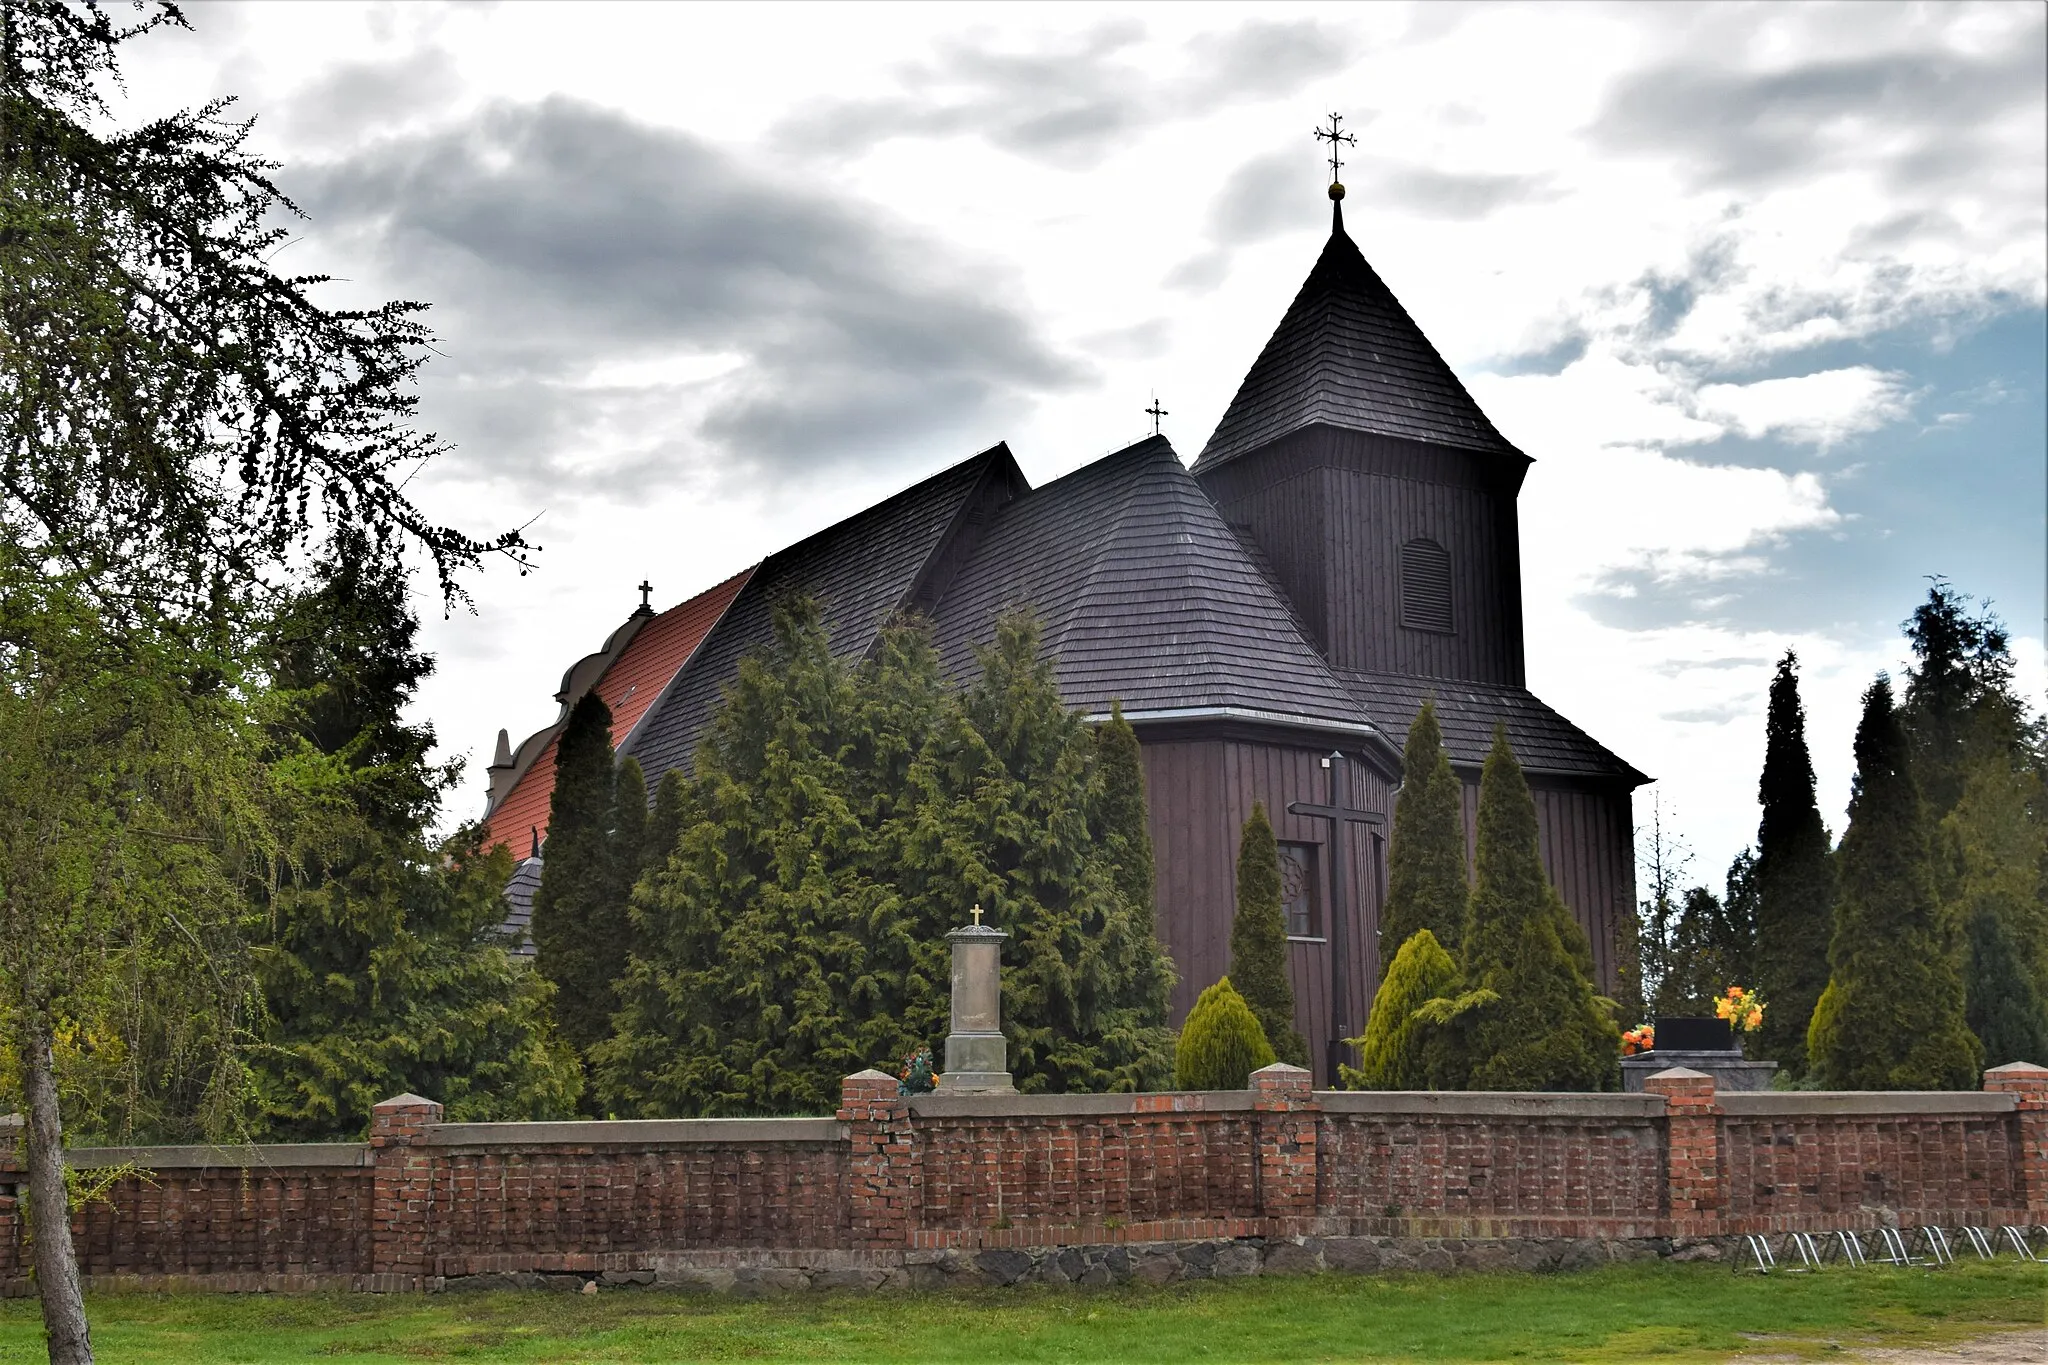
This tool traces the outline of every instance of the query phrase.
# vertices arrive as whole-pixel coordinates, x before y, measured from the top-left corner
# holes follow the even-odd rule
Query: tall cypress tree
[[[1571,916],[1542,868],[1534,800],[1502,727],[1498,727],[1482,776],[1477,829],[1477,877],[1467,918],[1460,967],[1465,993],[1447,1013],[1459,1036],[1457,1069],[1469,1088],[1499,1090],[1612,1089],[1618,1076],[1619,1029],[1603,1008],[1566,932]]]
[[[613,845],[616,777],[607,704],[592,690],[573,706],[557,744],[556,771],[541,882],[535,897],[531,929],[538,969],[557,987],[556,1012],[564,1036],[583,1054],[608,1035],[616,1000],[614,983],[624,971],[628,932]]]
[[[1805,716],[1798,689],[1797,655],[1789,649],[1780,661],[1770,687],[1765,758],[1759,785],[1761,808],[1755,871],[1758,986],[1769,1006],[1756,1044],[1761,1056],[1777,1061],[1788,1076],[1805,1075],[1807,1026],[1828,979],[1828,948],[1833,933],[1835,884],[1826,831],[1815,798],[1815,779],[1805,734]]]
[[[1857,767],[1847,828],[1838,855],[1839,885],[1829,957],[1831,976],[1808,1032],[1813,1073],[1831,1087],[1857,1089],[1963,1089],[1976,1085],[1982,1065],[1981,1047],[1966,1025],[1957,924],[1936,903],[1924,809],[1909,764],[1909,744],[1887,678],[1882,673],[1866,692],[1854,746]]]
[[[1412,721],[1403,754],[1403,780],[1395,810],[1388,866],[1388,889],[1378,934],[1378,954],[1383,978],[1400,948],[1417,932],[1427,928],[1443,951],[1455,954],[1459,949],[1469,893],[1460,783],[1444,749],[1433,699],[1426,701]]]
[[[1118,971],[1127,983],[1119,987],[1135,1028],[1161,1027],[1170,1016],[1170,997],[1177,974],[1159,939],[1157,930],[1154,851],[1149,832],[1149,808],[1141,751],[1135,731],[1123,717],[1120,702],[1112,700],[1111,717],[1095,730],[1095,780],[1092,822],[1098,842],[1109,861],[1114,883],[1128,910],[1120,921],[1129,927]]]
[[[1258,1020],[1278,1059],[1298,1067],[1307,1065],[1307,1046],[1294,1024],[1294,1001],[1287,969],[1287,944],[1276,838],[1263,805],[1256,801],[1251,815],[1243,826],[1236,872],[1236,908],[1232,926],[1228,977]]]
[[[610,922],[620,926],[621,936],[614,958],[616,965],[610,978],[614,984],[623,973],[632,948],[632,926],[629,908],[633,889],[645,869],[650,816],[644,772],[635,757],[628,756],[619,760],[615,771],[613,809],[610,825],[614,907],[610,913]]]

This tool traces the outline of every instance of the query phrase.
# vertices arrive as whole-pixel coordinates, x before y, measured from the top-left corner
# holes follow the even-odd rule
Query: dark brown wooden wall
[[[1173,1002],[1176,1028],[1201,991],[1228,972],[1230,932],[1235,909],[1235,862],[1242,827],[1255,801],[1264,801],[1279,839],[1327,845],[1327,823],[1286,814],[1288,802],[1327,799],[1327,775],[1320,762],[1329,749],[1204,740],[1144,744],[1160,933],[1179,975]],[[1361,1032],[1378,966],[1375,944],[1384,867],[1363,827],[1354,825],[1351,843],[1350,1028]],[[1330,1031],[1330,949],[1327,941],[1291,941],[1290,970],[1296,997],[1296,1024],[1308,1042],[1319,1085],[1328,1083],[1323,1062]],[[1388,784],[1357,760],[1347,763],[1353,808],[1389,813]],[[1334,912],[1327,894],[1328,859],[1323,857],[1325,918]]]
[[[1508,457],[1480,455],[1320,426],[1294,435],[1204,476],[1206,486],[1230,521],[1248,527],[1320,647],[1341,668],[1525,685],[1516,495],[1524,467]],[[1417,536],[1434,539],[1451,558],[1454,630],[1448,634],[1403,627],[1399,609],[1399,553],[1401,544]]]
[[[1201,991],[1228,971],[1230,932],[1235,909],[1235,864],[1240,833],[1255,801],[1264,801],[1279,839],[1327,845],[1327,824],[1286,814],[1289,801],[1327,799],[1327,777],[1320,760],[1328,749],[1230,740],[1142,741],[1157,875],[1158,926],[1179,977],[1172,1002],[1176,1028]],[[1619,917],[1635,900],[1630,797],[1619,790],[1544,785],[1532,782],[1545,868],[1591,940],[1602,991],[1615,989],[1614,939]],[[1380,968],[1376,939],[1385,873],[1384,855],[1359,826],[1351,848],[1351,1029],[1361,1033]],[[1308,1041],[1318,1084],[1328,1084],[1323,1058],[1330,1033],[1330,948],[1326,941],[1294,940],[1289,951],[1297,1026]],[[1361,761],[1348,762],[1351,806],[1391,816],[1390,785]],[[1463,792],[1469,856],[1476,833],[1477,786],[1469,781]],[[1331,914],[1324,857],[1324,911]]]

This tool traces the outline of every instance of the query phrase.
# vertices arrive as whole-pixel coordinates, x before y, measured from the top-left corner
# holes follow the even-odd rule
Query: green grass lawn
[[[1108,1290],[1032,1289],[865,1296],[805,1295],[745,1303],[644,1289],[589,1296],[540,1292],[418,1296],[103,1295],[91,1302],[96,1347],[104,1365],[222,1365],[247,1362],[590,1361],[1134,1361],[1717,1361],[1742,1352],[1824,1359],[1861,1345],[1936,1345],[2048,1320],[2048,1268],[2002,1262],[1968,1263],[1938,1272],[1874,1267],[1809,1275],[1739,1276],[1712,1265],[1630,1265],[1562,1276],[1497,1275],[1274,1278]],[[33,1300],[0,1302],[0,1363],[42,1361],[39,1317]]]

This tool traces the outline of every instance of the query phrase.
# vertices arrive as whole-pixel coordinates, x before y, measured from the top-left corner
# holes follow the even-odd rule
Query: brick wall
[[[221,1149],[168,1148],[72,1152],[74,1165],[134,1163],[150,1172],[75,1216],[82,1268],[91,1277],[260,1289],[325,1283],[369,1289],[413,1289],[447,1277],[500,1273],[633,1274],[661,1259],[748,1256],[831,1264],[858,1280],[879,1263],[955,1252],[1248,1237],[1524,1239],[1661,1238],[1876,1224],[2042,1222],[2048,1203],[2048,1070],[2018,1064],[1988,1072],[1983,1094],[1718,1094],[1704,1075],[1662,1072],[1642,1095],[1311,1093],[1307,1072],[1278,1065],[1255,1075],[1248,1091],[1120,1096],[898,1096],[892,1079],[874,1071],[849,1078],[835,1118],[533,1124],[444,1124],[433,1101],[402,1095],[377,1107],[369,1143]],[[0,1292],[26,1290],[14,1201],[22,1173],[0,1154]]]
[[[1316,1200],[1328,1231],[1362,1235],[1523,1236],[1646,1236],[1664,1213],[1666,1158],[1662,1104],[1656,1097],[1635,1095],[1353,1094],[1325,1094]]]

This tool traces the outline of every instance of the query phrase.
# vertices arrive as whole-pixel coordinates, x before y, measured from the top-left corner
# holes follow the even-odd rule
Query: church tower
[[[1333,231],[1318,261],[1196,462],[1194,472],[1231,523],[1256,544],[1332,667],[1349,672],[1520,686],[1525,684],[1516,499],[1530,460],[1500,435],[1344,230],[1340,185],[1333,185]]]

